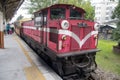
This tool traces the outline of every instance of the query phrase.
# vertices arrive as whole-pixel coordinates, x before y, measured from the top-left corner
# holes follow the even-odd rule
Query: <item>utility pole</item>
[[[4,48],[4,37],[3,24],[3,12],[0,11],[0,48]]]

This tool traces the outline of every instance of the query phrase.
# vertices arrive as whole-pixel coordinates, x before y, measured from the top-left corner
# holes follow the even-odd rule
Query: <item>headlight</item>
[[[67,38],[67,36],[65,35],[64,36],[63,34],[62,39],[64,42]]]
[[[67,20],[63,20],[61,23],[61,27],[64,29],[68,29],[69,27],[69,22]]]
[[[97,23],[94,24],[94,29],[97,30],[99,29],[100,25]]]

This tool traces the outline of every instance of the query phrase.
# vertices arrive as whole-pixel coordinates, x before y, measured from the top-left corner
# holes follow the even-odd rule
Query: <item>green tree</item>
[[[94,20],[94,14],[95,16],[94,11],[94,7],[92,7],[90,1],[88,0],[27,0],[27,2],[25,4],[25,9],[28,9],[29,13],[31,14],[36,11],[43,8],[47,7],[51,5],[60,3],[61,4],[71,4],[76,6],[81,7],[84,9],[85,9],[86,13],[85,17],[87,18],[85,19]]]
[[[115,18],[118,19],[117,26],[117,27],[113,32],[113,39],[118,41],[118,45],[120,48],[120,0],[119,0],[118,4],[115,9],[113,13],[112,18],[115,19]]]
[[[80,8],[81,6],[84,10],[85,8],[86,13],[85,17],[87,18],[85,19],[94,20],[95,12],[93,5],[92,7],[90,1],[85,1],[81,4]]]
[[[23,17],[23,16],[21,15],[17,17],[17,21],[18,21],[24,18]]]
[[[56,0],[26,0],[25,5],[24,3],[25,7],[23,8],[28,10],[28,13],[33,14],[33,12],[37,11],[41,9],[49,6],[55,3]]]
[[[82,8],[85,9],[86,13],[85,18],[90,20],[94,20],[95,12],[94,8],[95,7],[91,6],[90,0],[58,0],[58,3],[71,4]]]

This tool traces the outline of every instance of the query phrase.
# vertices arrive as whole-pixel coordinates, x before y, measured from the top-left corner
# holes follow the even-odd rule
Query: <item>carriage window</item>
[[[79,11],[75,9],[70,9],[70,19],[81,19],[82,17],[82,13]]]
[[[49,12],[45,11],[43,13],[43,20],[45,26],[47,23],[47,13]]]
[[[47,15],[44,15],[44,25],[48,24],[47,23]]]
[[[43,16],[40,12],[39,14],[35,14],[35,26],[37,27],[42,26],[43,22],[43,18],[42,20]]]
[[[51,19],[65,19],[65,9],[63,8],[52,8],[51,11]]]

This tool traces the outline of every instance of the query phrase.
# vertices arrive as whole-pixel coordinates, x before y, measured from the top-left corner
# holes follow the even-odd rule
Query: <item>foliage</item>
[[[22,15],[21,15],[17,17],[17,21],[21,20],[23,17]]]
[[[117,28],[113,31],[113,39],[118,41],[118,46],[120,43],[120,28],[118,26],[120,26],[120,25],[117,25]]]
[[[92,4],[88,1],[84,2],[80,7],[84,7],[82,8],[85,9],[86,13],[85,17],[87,18],[85,19],[94,20],[95,13],[94,8],[94,7],[90,5]]]
[[[113,19],[116,18],[118,19],[117,26],[117,27],[113,32],[113,36],[114,40],[117,40],[118,42],[119,47],[120,45],[120,0],[119,1],[119,2],[113,13],[112,17]]]
[[[71,4],[82,8],[85,9],[86,13],[85,18],[90,20],[94,20],[95,12],[94,14],[95,10],[94,12],[94,8],[95,7],[91,6],[91,4],[89,0],[84,1],[86,0],[59,0],[58,3],[60,3]]]
[[[47,7],[51,5],[60,3],[61,4],[71,4],[76,6],[81,7],[84,9],[85,9],[86,13],[85,17],[86,15],[86,19],[93,20],[94,20],[94,14],[95,16],[94,11],[94,7],[92,7],[90,1],[84,0],[26,0],[25,7],[25,9],[28,9],[28,12],[31,14],[36,11],[43,8]]]
[[[57,0],[27,0],[25,1],[25,5],[24,9],[27,9],[30,14],[34,14],[32,13],[41,9],[49,6],[53,4],[55,4],[53,3]]]
[[[119,75],[120,75],[120,55],[118,54],[114,54],[112,50],[114,44],[115,46],[117,43],[118,42],[107,40],[99,40],[98,43],[98,48],[102,51],[98,52],[97,51],[96,57],[96,61],[98,65],[98,66],[107,71],[115,73]]]

